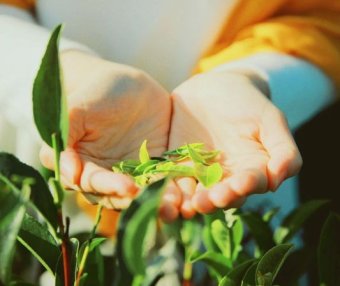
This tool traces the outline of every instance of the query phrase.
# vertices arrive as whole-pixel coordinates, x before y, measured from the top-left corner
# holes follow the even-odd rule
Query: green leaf
[[[81,281],[80,286],[106,285],[111,285],[110,283],[106,284],[105,277],[104,257],[101,253],[99,248],[96,247],[92,250],[91,250],[87,258],[87,260],[84,271]],[[111,271],[114,269],[110,269],[107,271]]]
[[[114,171],[118,171],[123,173],[132,174],[138,165],[140,165],[140,161],[136,160],[124,160],[118,163],[114,164],[113,168],[117,168],[117,170],[114,169]]]
[[[133,172],[134,177],[135,176],[139,175],[146,174],[148,170],[151,170],[156,168],[157,164],[160,161],[156,160],[149,160],[137,166]]]
[[[189,166],[174,164],[176,163],[169,161],[171,162],[165,162],[158,165],[157,165],[156,169],[151,172],[154,173],[164,173],[174,177],[179,176],[193,176],[195,175],[194,168]]]
[[[242,223],[236,215],[236,218],[230,226],[223,221],[218,219],[212,222],[211,226],[211,230],[212,236],[216,244],[217,244],[221,251],[230,262],[230,263],[234,262],[237,258],[239,253],[242,249],[241,243],[243,236],[243,228]]]
[[[225,257],[230,261],[229,264],[231,267],[232,248],[232,244],[230,231],[227,225],[224,221],[218,220],[216,220],[212,222],[211,226],[211,230],[212,236],[215,242]]]
[[[208,188],[214,185],[220,181],[223,175],[223,170],[220,164],[216,162],[209,166],[205,166],[205,165],[199,163],[195,164],[195,174],[198,180],[207,188]]]
[[[204,223],[202,238],[205,247],[208,251],[219,252],[220,250],[218,246],[217,246],[212,235],[211,230],[211,225],[213,221],[217,220],[221,220],[223,221],[225,216],[224,215],[223,211],[219,209],[220,210],[215,211],[214,213],[210,214],[203,215]]]
[[[203,262],[211,269],[216,273],[217,273],[219,277],[223,277],[224,276],[230,271],[231,267],[230,261],[224,256],[221,254],[217,252],[207,251],[206,253],[193,255],[190,259],[190,262],[194,263],[199,261]]]
[[[184,145],[176,149],[164,152],[163,155],[178,156],[188,156],[189,154],[188,150],[188,146],[190,146],[190,148],[195,150],[196,151],[201,150],[204,146],[204,144],[202,143],[193,143],[185,145]]]
[[[144,140],[140,148],[139,153],[139,159],[142,164],[147,162],[151,159],[150,158],[147,148],[147,140]]]
[[[51,138],[52,134],[61,134],[63,145],[61,146],[66,146],[67,142],[68,124],[66,105],[66,100],[63,95],[62,90],[59,58],[58,43],[62,26],[58,25],[53,31],[50,38],[38,72],[33,85],[33,112],[35,123],[42,139],[50,146],[52,147],[52,142]]]
[[[340,216],[336,214],[331,213],[326,220],[324,224],[321,232],[320,241],[318,248],[318,260],[319,268],[320,286],[336,286],[340,285],[340,220]]]
[[[275,215],[279,212],[280,208],[279,207],[275,207],[277,208],[274,208],[268,211],[264,214],[262,218],[264,220],[262,221],[269,222],[270,222]]]
[[[258,260],[257,262],[254,262],[247,270],[242,279],[241,286],[256,286],[255,282],[256,278],[256,269],[258,264]]]
[[[57,229],[58,226],[57,219],[58,216],[56,206],[54,205],[53,198],[47,185],[45,181],[38,171],[27,165],[21,162],[14,156],[8,153],[0,152],[0,173],[10,181],[12,180],[13,176],[26,177],[34,179],[34,183],[31,187],[31,196],[30,198],[41,214],[47,219],[54,229]]]
[[[248,269],[253,265],[256,260],[252,259],[251,259],[239,265],[234,268],[223,278],[219,284],[219,286],[240,286],[242,282],[242,280]]]
[[[70,278],[69,276],[70,285],[73,285],[76,280],[76,277],[78,265],[79,243],[79,241],[75,238],[71,238],[68,242],[67,249],[68,254],[69,272]],[[60,255],[58,261],[56,271],[56,277],[55,284],[56,286],[60,286],[64,285],[64,278],[63,263],[63,259],[62,255]]]
[[[30,215],[26,214],[25,215],[19,234],[17,238],[19,242],[25,246],[38,260],[44,267],[47,270],[53,274],[57,264],[60,253],[59,247],[56,241],[48,230],[48,227],[43,225]]]
[[[306,221],[321,208],[330,202],[326,200],[313,200],[303,204],[298,208],[292,211],[288,216],[284,218],[282,225],[276,230],[274,237],[277,244],[288,242],[301,228]]]
[[[238,218],[235,222],[231,229],[232,235],[233,248],[232,251],[232,256],[231,258],[233,262],[237,260],[238,256],[238,255],[242,249],[242,244],[241,244],[243,237],[243,226],[242,222],[240,218]]]
[[[262,254],[264,253],[275,245],[273,238],[272,230],[271,229],[268,223],[263,220],[261,216],[257,213],[252,212],[250,213],[245,213],[240,215],[241,218],[245,223],[248,227],[260,250]]]
[[[18,233],[22,223],[26,209],[26,203],[28,199],[30,192],[30,187],[24,187],[21,193],[16,193],[10,190],[11,186],[6,186],[9,188],[3,188],[0,192],[0,208],[1,212],[0,221],[0,283],[2,282],[6,285],[8,285],[10,281],[11,270],[14,254],[16,241],[16,237]]]
[[[116,275],[116,285],[131,285],[133,274],[142,275],[145,273],[145,264],[143,252],[145,236],[149,223],[155,220],[162,192],[166,182],[166,180],[162,179],[146,187],[141,193],[131,204],[127,209],[122,212],[118,228],[116,250],[118,261],[118,275]]]
[[[206,164],[206,162],[204,158],[193,148],[192,149],[191,145],[187,145],[187,148],[190,159],[196,164],[204,164],[202,165]]]
[[[287,257],[289,252],[292,247],[292,244],[282,244],[274,247],[267,251],[260,260],[257,266],[256,273],[256,280],[258,284],[265,286],[271,286],[282,265]]]

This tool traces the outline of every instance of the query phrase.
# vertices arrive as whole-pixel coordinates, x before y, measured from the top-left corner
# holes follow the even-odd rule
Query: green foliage
[[[26,213],[24,217],[22,225],[19,233],[17,238],[19,242],[25,246],[38,260],[43,266],[47,270],[53,274],[55,269],[56,269],[58,258],[61,254],[57,241],[49,231],[46,225],[44,225],[39,222],[33,217]]]
[[[241,215],[241,219],[245,222],[256,242],[259,249],[262,254],[264,253],[275,245],[273,238],[272,230],[271,229],[268,223],[264,221],[262,217],[257,213],[245,213]]]
[[[222,179],[223,170],[219,162],[213,162],[219,152],[217,151],[209,151],[204,149],[204,144],[198,143],[188,144],[171,151],[164,152],[163,157],[151,158],[147,149],[147,141],[145,140],[140,147],[139,156],[139,160],[130,159],[121,161],[113,165],[112,170],[115,172],[126,174],[133,177],[137,185],[142,187],[153,182],[161,177],[180,177],[187,176],[194,177],[206,187],[211,187]],[[190,159],[193,163],[193,166],[188,166],[179,163],[186,159]]]
[[[59,59],[58,52],[58,43],[62,27],[60,24],[53,32],[49,41],[33,86],[33,113],[36,126],[42,138],[49,146],[53,147],[51,135],[58,134],[61,136],[62,142],[59,142],[61,146],[66,146],[68,134],[68,114],[66,104],[66,99],[62,91]]]
[[[289,241],[301,228],[306,221],[316,212],[322,207],[323,207],[330,202],[326,200],[314,200],[305,203],[288,215],[283,221],[281,227],[277,229],[274,236],[277,243],[285,243]]]
[[[14,253],[15,249],[16,237],[20,229],[22,221],[24,217],[26,208],[26,203],[30,194],[30,189],[29,185],[23,185],[21,192],[13,192],[9,189],[15,187],[11,185],[7,185],[7,188],[3,188],[0,191],[0,261],[0,282],[4,283],[5,285],[9,284],[11,277],[11,270]]]
[[[163,179],[152,184],[145,189],[141,193],[121,215],[118,228],[116,249],[119,274],[116,278],[116,285],[131,285],[134,275],[144,275],[146,270],[144,251],[143,249],[146,232],[150,222],[155,220],[162,190],[167,180]]]
[[[206,150],[203,143],[191,143],[163,153],[162,157],[150,157],[146,140],[142,143],[139,154],[139,159],[126,160],[116,163],[112,168],[114,172],[130,175],[143,190],[127,209],[121,213],[115,245],[114,255],[104,257],[99,246],[106,240],[95,235],[101,216],[101,206],[91,233],[80,243],[77,238],[69,236],[69,219],[63,217],[62,206],[63,189],[61,185],[59,162],[60,153],[67,144],[68,128],[68,120],[65,95],[63,95],[58,52],[58,40],[62,26],[58,26],[52,34],[35,80],[33,91],[33,109],[35,122],[41,136],[46,143],[54,148],[55,156],[55,178],[51,179],[49,186],[39,173],[31,167],[24,164],[10,154],[0,152],[0,283],[12,286],[28,286],[32,284],[17,280],[12,273],[16,241],[20,242],[45,269],[55,276],[55,285],[64,285],[85,286],[89,285],[142,286],[153,286],[166,274],[169,261],[183,262],[183,266],[172,273],[183,272],[178,277],[188,283],[195,277],[197,264],[204,265],[208,270],[209,280],[223,286],[272,286],[285,260],[290,259],[291,265],[284,270],[292,277],[288,285],[293,285],[305,270],[302,266],[306,264],[302,258],[306,257],[304,250],[295,251],[288,259],[292,244],[284,244],[295,236],[310,217],[327,204],[327,201],[313,201],[306,203],[287,216],[280,227],[274,232],[270,225],[270,221],[277,213],[278,209],[271,210],[263,215],[255,212],[242,213],[233,209],[225,211],[219,210],[212,214],[203,216],[197,215],[193,220],[185,221],[180,218],[171,225],[165,226],[156,220],[162,192],[169,178],[188,176],[193,177],[207,188],[211,187],[222,179],[223,170],[218,161],[219,151]],[[331,214],[323,227],[318,250],[320,280],[321,286],[331,286],[340,285],[339,271],[340,267],[340,215]],[[252,244],[259,251],[254,255]],[[301,264],[293,269],[293,262]],[[188,160],[191,164],[181,164]],[[54,192],[54,199],[49,188]]]
[[[223,278],[219,284],[219,286],[237,286],[242,284],[243,279],[247,272],[250,267],[254,264],[255,260],[251,259],[237,266],[232,270]]]
[[[271,286],[281,267],[288,255],[288,253],[292,247],[292,244],[282,244],[274,247],[264,254],[260,260],[257,266],[256,271],[256,280],[257,284],[265,286]]]
[[[35,181],[31,185],[31,194],[30,198],[31,200],[39,211],[49,222],[55,230],[57,227],[57,210],[53,202],[53,198],[47,185],[42,176],[33,168],[21,162],[14,156],[8,153],[0,152],[0,174],[8,180],[11,181],[16,177],[27,178],[31,178]]]
[[[331,213],[324,224],[320,238],[320,243],[318,249],[318,258],[319,268],[320,286],[333,286],[340,285],[340,226],[340,216],[336,214]]]

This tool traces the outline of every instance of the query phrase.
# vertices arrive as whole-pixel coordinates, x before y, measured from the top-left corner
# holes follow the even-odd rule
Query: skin
[[[148,148],[152,156],[157,156],[167,149],[172,149],[187,143],[202,142],[210,149],[222,150],[220,161],[224,169],[224,179],[208,191],[192,178],[179,178],[169,184],[165,191],[160,209],[160,217],[167,222],[171,222],[180,215],[188,219],[198,213],[211,213],[217,208],[227,208],[240,206],[248,195],[277,189],[283,180],[297,173],[302,165],[301,156],[289,131],[284,116],[268,99],[265,82],[249,72],[228,73],[224,72],[214,72],[197,75],[184,82],[170,95],[146,74],[133,68],[105,61],[73,50],[60,55],[65,79],[64,84],[68,95],[70,122],[70,131],[68,147],[61,156],[61,169],[66,187],[80,190],[94,203],[99,202],[110,208],[122,208],[127,207],[138,191],[131,179],[121,174],[115,174],[109,170],[114,162],[128,158],[137,158],[140,145],[144,139],[148,139]],[[50,148],[43,146],[40,155],[41,161],[46,167],[53,168],[53,155]]]
[[[173,112],[169,142],[170,149],[191,142],[204,142],[208,148],[222,151],[220,162],[224,169],[224,176],[221,182],[212,187],[209,191],[200,184],[182,187],[182,193],[188,193],[191,198],[191,208],[187,203],[185,209],[182,202],[180,211],[184,217],[191,217],[195,212],[204,213],[211,213],[217,208],[227,208],[240,206],[250,194],[276,190],[285,179],[296,174],[302,165],[302,159],[289,130],[284,115],[268,100],[266,86],[262,80],[255,75],[250,73],[212,72],[195,76],[185,82],[172,92]]]
[[[121,174],[114,174],[111,170],[112,163],[125,159],[138,157],[139,148],[144,139],[148,140],[149,151],[152,156],[160,156],[166,149],[167,145],[171,110],[170,97],[168,93],[148,75],[141,71],[127,66],[109,62],[87,54],[75,51],[69,51],[61,54],[61,63],[63,71],[65,91],[68,97],[68,102],[70,125],[68,147],[61,155],[61,170],[64,185],[68,188],[81,190],[86,197],[92,202],[103,202],[105,206],[119,209],[127,207],[138,191],[138,189],[130,178]],[[40,151],[40,159],[44,166],[53,169],[54,164],[52,149],[45,145]]]

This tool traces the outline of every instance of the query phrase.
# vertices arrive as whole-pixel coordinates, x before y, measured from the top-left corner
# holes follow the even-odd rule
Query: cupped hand
[[[141,71],[127,66],[109,62],[87,54],[75,51],[68,51],[61,54],[61,62],[64,78],[64,85],[68,101],[70,127],[68,145],[65,151],[61,155],[61,171],[65,186],[72,189],[79,189],[93,199],[111,208],[123,208],[127,206],[138,190],[132,179],[124,175],[113,173],[111,169],[114,162],[130,158],[138,158],[138,151],[143,140],[147,139],[150,155],[159,156],[167,148],[171,108],[170,97],[165,90],[150,77]],[[53,168],[53,151],[45,145],[40,152],[41,163],[49,168]]]
[[[167,221],[174,220],[180,213],[185,218],[191,218],[196,212],[203,213],[211,213],[217,208],[227,208],[240,206],[249,195],[256,193],[263,193],[269,190],[274,191],[287,178],[296,174],[300,169],[302,162],[300,154],[289,130],[284,115],[270,101],[266,93],[265,83],[254,74],[247,74],[224,72],[211,72],[194,76],[175,89],[172,94],[173,112],[169,140],[169,150],[185,144],[195,142],[204,142],[209,149],[216,149],[222,151],[220,161],[224,170],[224,175],[221,181],[209,189],[198,183],[192,178],[183,178],[175,181],[166,193],[161,209],[162,217]]]

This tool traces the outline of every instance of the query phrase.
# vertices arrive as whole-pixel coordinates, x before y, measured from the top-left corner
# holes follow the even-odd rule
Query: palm
[[[284,178],[296,172],[299,167],[299,157],[284,120],[281,114],[260,91],[241,78],[231,76],[229,81],[223,73],[205,76],[199,76],[190,80],[174,91],[173,95],[174,109],[171,127],[170,140],[170,149],[186,143],[204,142],[209,149],[217,149],[222,151],[221,162],[225,172],[223,182],[211,188],[212,192],[199,192],[203,187],[198,185],[192,199],[194,207],[199,211],[204,212],[212,211],[216,207],[222,207],[231,206],[251,193],[264,192],[269,189],[275,189]]]
[[[130,67],[109,62],[87,55],[76,52],[66,52],[62,58],[65,82],[65,87],[68,98],[70,124],[68,148],[61,155],[61,169],[66,187],[83,191],[97,196],[96,201],[118,199],[114,207],[126,207],[138,190],[131,178],[111,171],[113,163],[128,158],[137,158],[139,148],[143,140],[147,139],[151,155],[159,155],[165,150],[167,146],[171,107],[169,95],[156,82],[143,72]],[[53,155],[50,149],[43,148],[41,154],[41,162],[48,167],[53,167]]]

